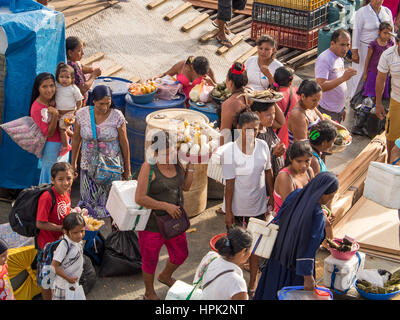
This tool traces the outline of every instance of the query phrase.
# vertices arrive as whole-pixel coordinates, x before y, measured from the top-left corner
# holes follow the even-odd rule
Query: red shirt
[[[287,123],[288,118],[291,111],[295,105],[296,105],[300,98],[297,94],[297,88],[293,87],[289,87],[291,88],[279,88],[279,90],[278,91],[282,93],[284,97],[281,101],[277,102],[277,105],[280,107],[284,114],[287,108],[288,107],[290,108],[286,116],[286,121],[279,131],[278,136],[280,138],[281,142],[285,144],[286,148],[288,148],[289,144],[289,139]],[[290,90],[292,90],[292,96],[290,104],[290,106],[288,106],[290,95]]]
[[[40,103],[36,101],[33,102],[31,109],[31,116],[42,132],[47,138],[47,141],[52,142],[61,142],[61,139],[59,131],[57,126],[54,133],[52,137],[48,137],[48,129],[49,125],[48,123],[43,121],[42,114],[41,110],[47,108],[47,106]]]
[[[50,212],[52,204],[52,198],[50,193],[46,191],[40,196],[38,204],[37,217],[37,221],[45,222],[49,222],[53,223],[57,225],[62,225],[63,219],[70,213],[71,207],[71,202],[69,193],[63,196],[56,191],[54,187],[52,187],[56,198],[56,204],[53,210]],[[55,232],[43,230],[40,230],[37,238],[38,246],[42,249],[46,243],[57,241],[62,235],[62,232]]]

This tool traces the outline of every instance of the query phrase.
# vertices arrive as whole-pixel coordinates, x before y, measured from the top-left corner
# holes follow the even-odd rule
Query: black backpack
[[[51,194],[52,198],[52,204],[51,211],[53,210],[56,204],[56,200],[55,195],[52,189],[50,184],[42,184],[38,186],[34,186],[25,189],[20,192],[15,201],[9,215],[9,222],[11,227],[13,231],[23,236],[28,237],[36,237],[37,234],[36,219],[39,199],[42,194],[47,191]]]

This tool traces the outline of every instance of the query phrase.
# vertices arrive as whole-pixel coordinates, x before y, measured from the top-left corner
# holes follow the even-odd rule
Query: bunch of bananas
[[[89,216],[83,216],[84,219],[86,224],[86,229],[89,231],[96,231],[100,229],[104,224],[105,222],[102,220],[98,220]]]

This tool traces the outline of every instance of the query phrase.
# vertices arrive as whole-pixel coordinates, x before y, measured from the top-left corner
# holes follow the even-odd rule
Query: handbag
[[[175,237],[180,235],[190,228],[190,222],[187,214],[183,207],[182,202],[181,196],[182,194],[179,186],[178,190],[180,197],[180,205],[181,214],[178,218],[174,219],[168,214],[160,216],[155,215],[157,223],[158,228],[160,233],[165,240],[168,240]]]
[[[97,139],[96,129],[93,106],[90,106],[90,115],[92,131],[94,142],[92,159],[90,164],[90,168],[88,172],[89,176],[94,180],[96,184],[105,185],[110,183],[115,180],[121,180],[122,174],[122,168],[121,161],[119,157],[110,157],[105,155],[100,151]]]

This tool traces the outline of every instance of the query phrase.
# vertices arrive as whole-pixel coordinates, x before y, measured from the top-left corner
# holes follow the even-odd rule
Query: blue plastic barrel
[[[139,171],[141,165],[144,161],[145,145],[146,116],[151,113],[162,109],[177,108],[185,108],[185,104],[186,96],[183,94],[178,94],[177,99],[171,100],[164,100],[155,98],[153,102],[146,104],[140,104],[134,103],[130,94],[126,94],[125,98],[126,104],[125,117],[127,121],[127,134],[129,143],[131,164],[131,170],[133,174]]]
[[[88,98],[87,105],[92,105],[92,90],[98,85],[105,85],[110,87],[113,93],[112,95],[112,99],[116,107],[125,115],[125,111],[126,105],[125,96],[128,92],[129,84],[133,83],[126,79],[115,77],[98,77],[94,82],[92,87],[88,93]]]
[[[205,104],[201,103],[197,103],[190,100],[189,102],[190,106],[190,109],[200,112],[207,116],[210,122],[213,122],[218,120],[218,117],[216,112],[216,108],[217,108],[214,104],[210,103]]]

